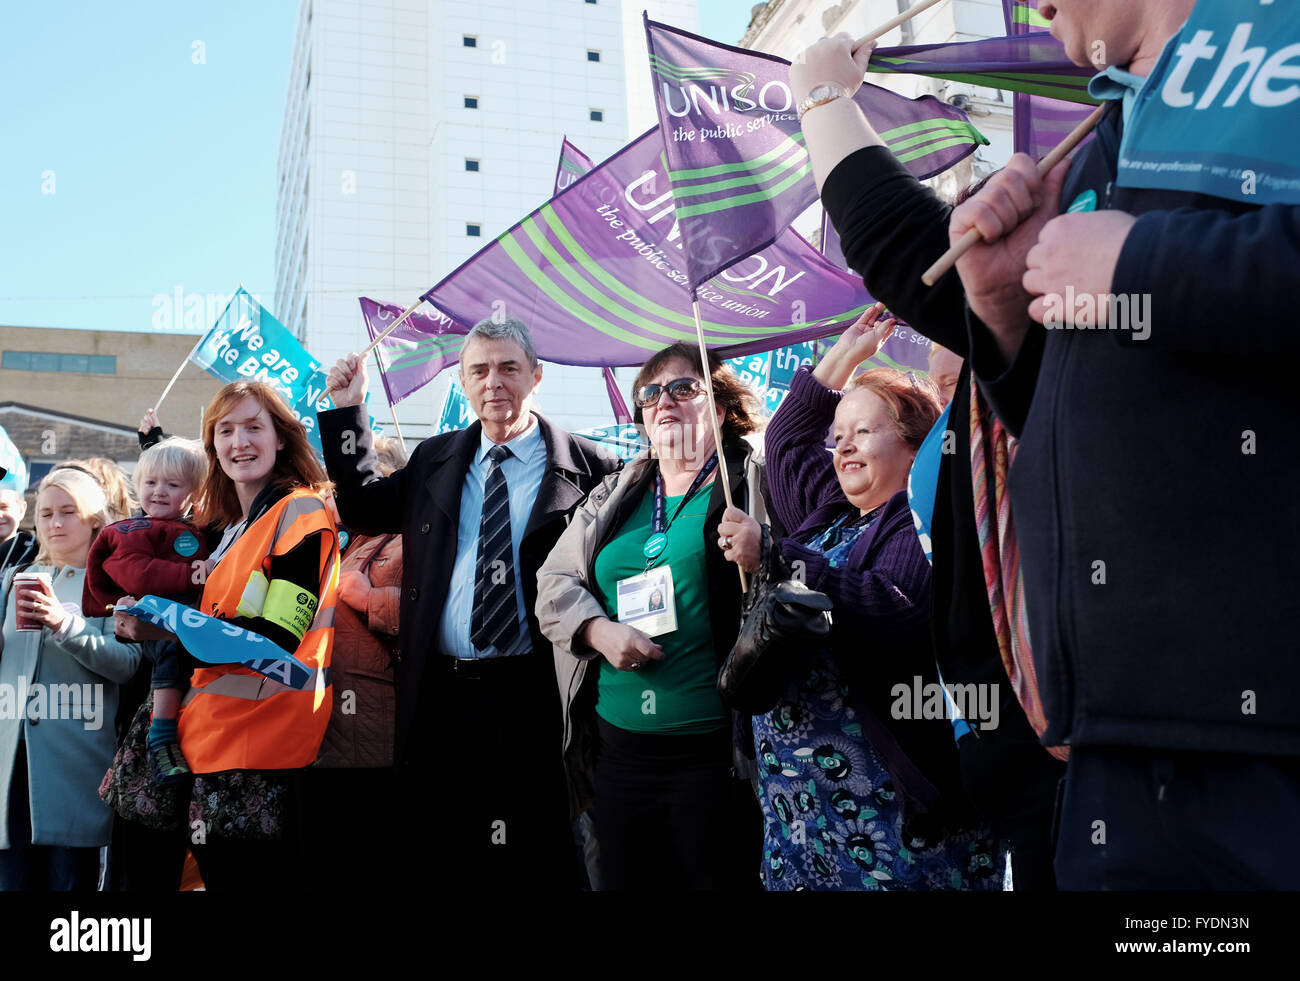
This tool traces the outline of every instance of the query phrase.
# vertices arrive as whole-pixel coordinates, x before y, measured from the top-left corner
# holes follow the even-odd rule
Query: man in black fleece
[[[1256,206],[1190,193],[1116,187],[1116,164],[1124,122],[1121,103],[1143,80],[1194,6],[1193,0],[1061,0],[1041,8],[1072,59],[1085,65],[1089,51],[1105,50],[1110,68],[1094,82],[1093,94],[1112,101],[1090,144],[1042,180],[1022,154],[955,213],[905,173],[851,101],[833,93],[859,85],[866,54],[852,61],[847,38],[819,42],[791,70],[795,99],[828,82],[833,96],[807,111],[803,129],[826,206],[843,240],[846,257],[878,297],[925,334],[969,358],[974,376],[1008,430],[1021,441],[1009,488],[1021,550],[1034,657],[1048,721],[1043,743],[1072,747],[1055,862],[1063,888],[1272,888],[1300,886],[1300,856],[1286,846],[1300,813],[1300,725],[1287,702],[1300,683],[1292,626],[1300,615],[1293,551],[1300,536],[1300,459],[1285,424],[1289,397],[1231,349],[1239,331],[1264,350],[1290,354],[1299,346],[1283,285],[1300,265],[1300,207]],[[1047,298],[1071,287],[1077,295],[1140,294],[1149,318],[1128,331],[1042,328]],[[985,239],[930,290],[919,285],[921,271],[971,226]],[[1096,196],[1096,213],[1059,214]]]

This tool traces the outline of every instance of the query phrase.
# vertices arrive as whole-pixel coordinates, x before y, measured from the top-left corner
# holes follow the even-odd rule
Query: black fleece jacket
[[[1044,743],[1300,755],[1300,724],[1288,701],[1300,685],[1294,626],[1300,616],[1300,576],[1294,554],[1300,535],[1300,445],[1288,421],[1289,393],[1261,370],[1262,357],[1285,359],[1300,347],[1295,314],[1284,286],[1300,267],[1300,206],[1249,206],[1202,195],[1114,186],[1122,121],[1116,104],[1097,127],[1096,139],[1079,151],[1061,195],[1062,211],[1088,189],[1096,192],[1099,206],[1139,215],[1118,260],[1112,292],[1145,295],[1150,315],[1148,337],[1120,331],[1030,328],[1011,367],[999,364],[989,331],[969,311],[955,270],[927,291],[918,280],[946,226],[949,209],[879,148],[863,149],[840,162],[822,191],[851,266],[865,271],[868,288],[921,332],[971,359],[975,378],[1021,446],[1010,479],[1036,666],[1049,723]]]

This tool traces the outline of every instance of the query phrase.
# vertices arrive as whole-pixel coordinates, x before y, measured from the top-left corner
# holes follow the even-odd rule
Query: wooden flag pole
[[[710,406],[716,407],[706,344],[699,310],[698,299],[692,291],[692,304],[701,358],[702,373]],[[728,508],[734,507],[730,487],[729,475],[724,454],[721,429],[715,411],[709,412],[718,459],[718,478],[722,480],[725,503]],[[748,583],[745,571],[737,564],[742,590],[747,591]]]
[[[1040,178],[1044,177],[1083,139],[1094,129],[1105,109],[1105,104],[1099,106],[1037,164],[1037,171]],[[922,276],[923,284],[933,286],[938,279],[952,268],[967,251],[981,240],[980,231],[971,227],[957,243],[949,248]]]
[[[424,301],[422,296],[411,306],[403,312],[401,316],[380,335],[369,344],[359,356],[359,361],[364,362],[371,352],[376,349],[381,342],[416,311]]]
[[[398,422],[395,407],[389,398],[389,390],[380,353],[377,347],[373,352],[380,377],[381,384],[384,388],[393,419],[393,423],[404,457],[409,457],[404,438]]]
[[[166,386],[163,392],[153,407],[152,411],[156,415],[159,408],[167,396],[188,362],[203,340],[203,336],[201,336],[194,346],[182,361]]]
[[[902,24],[942,1],[943,0],[923,0],[899,14],[871,32],[858,39],[853,43],[852,49],[854,53],[863,46],[883,36]]]

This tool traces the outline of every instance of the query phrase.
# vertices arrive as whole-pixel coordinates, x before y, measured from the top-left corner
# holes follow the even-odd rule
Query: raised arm
[[[811,373],[804,367],[797,372],[787,395],[767,427],[764,444],[768,485],[773,506],[782,525],[793,532],[815,509],[844,499],[825,441],[843,390],[860,364],[874,355],[894,327],[894,319],[880,320],[883,305],[877,304],[850,326]]]
[[[368,535],[402,532],[408,489],[407,467],[385,477],[381,475],[365,408],[366,370],[355,354],[339,361],[329,374],[328,386],[337,408],[320,412],[317,416],[327,471],[336,486],[336,503],[343,522],[352,532]]]

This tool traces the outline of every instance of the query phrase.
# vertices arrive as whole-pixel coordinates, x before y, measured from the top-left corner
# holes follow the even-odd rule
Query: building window
[[[587,60],[590,62],[600,62],[601,56],[599,51],[588,49],[587,52]]]
[[[464,107],[468,109],[478,109],[478,97],[472,96],[464,96]]]
[[[599,122],[603,121],[603,110],[597,109],[591,109],[589,115],[590,121]]]
[[[463,35],[463,46],[467,48],[477,48],[477,37],[470,35]]]
[[[465,227],[466,229],[466,235],[469,237],[480,237],[482,233],[481,224],[475,223],[467,223]]]
[[[465,158],[465,170],[468,172],[478,172],[480,169],[480,163],[478,159]]]
[[[14,370],[71,373],[116,374],[116,356],[65,354],[46,352],[34,352],[4,351],[0,358],[0,368]]]

